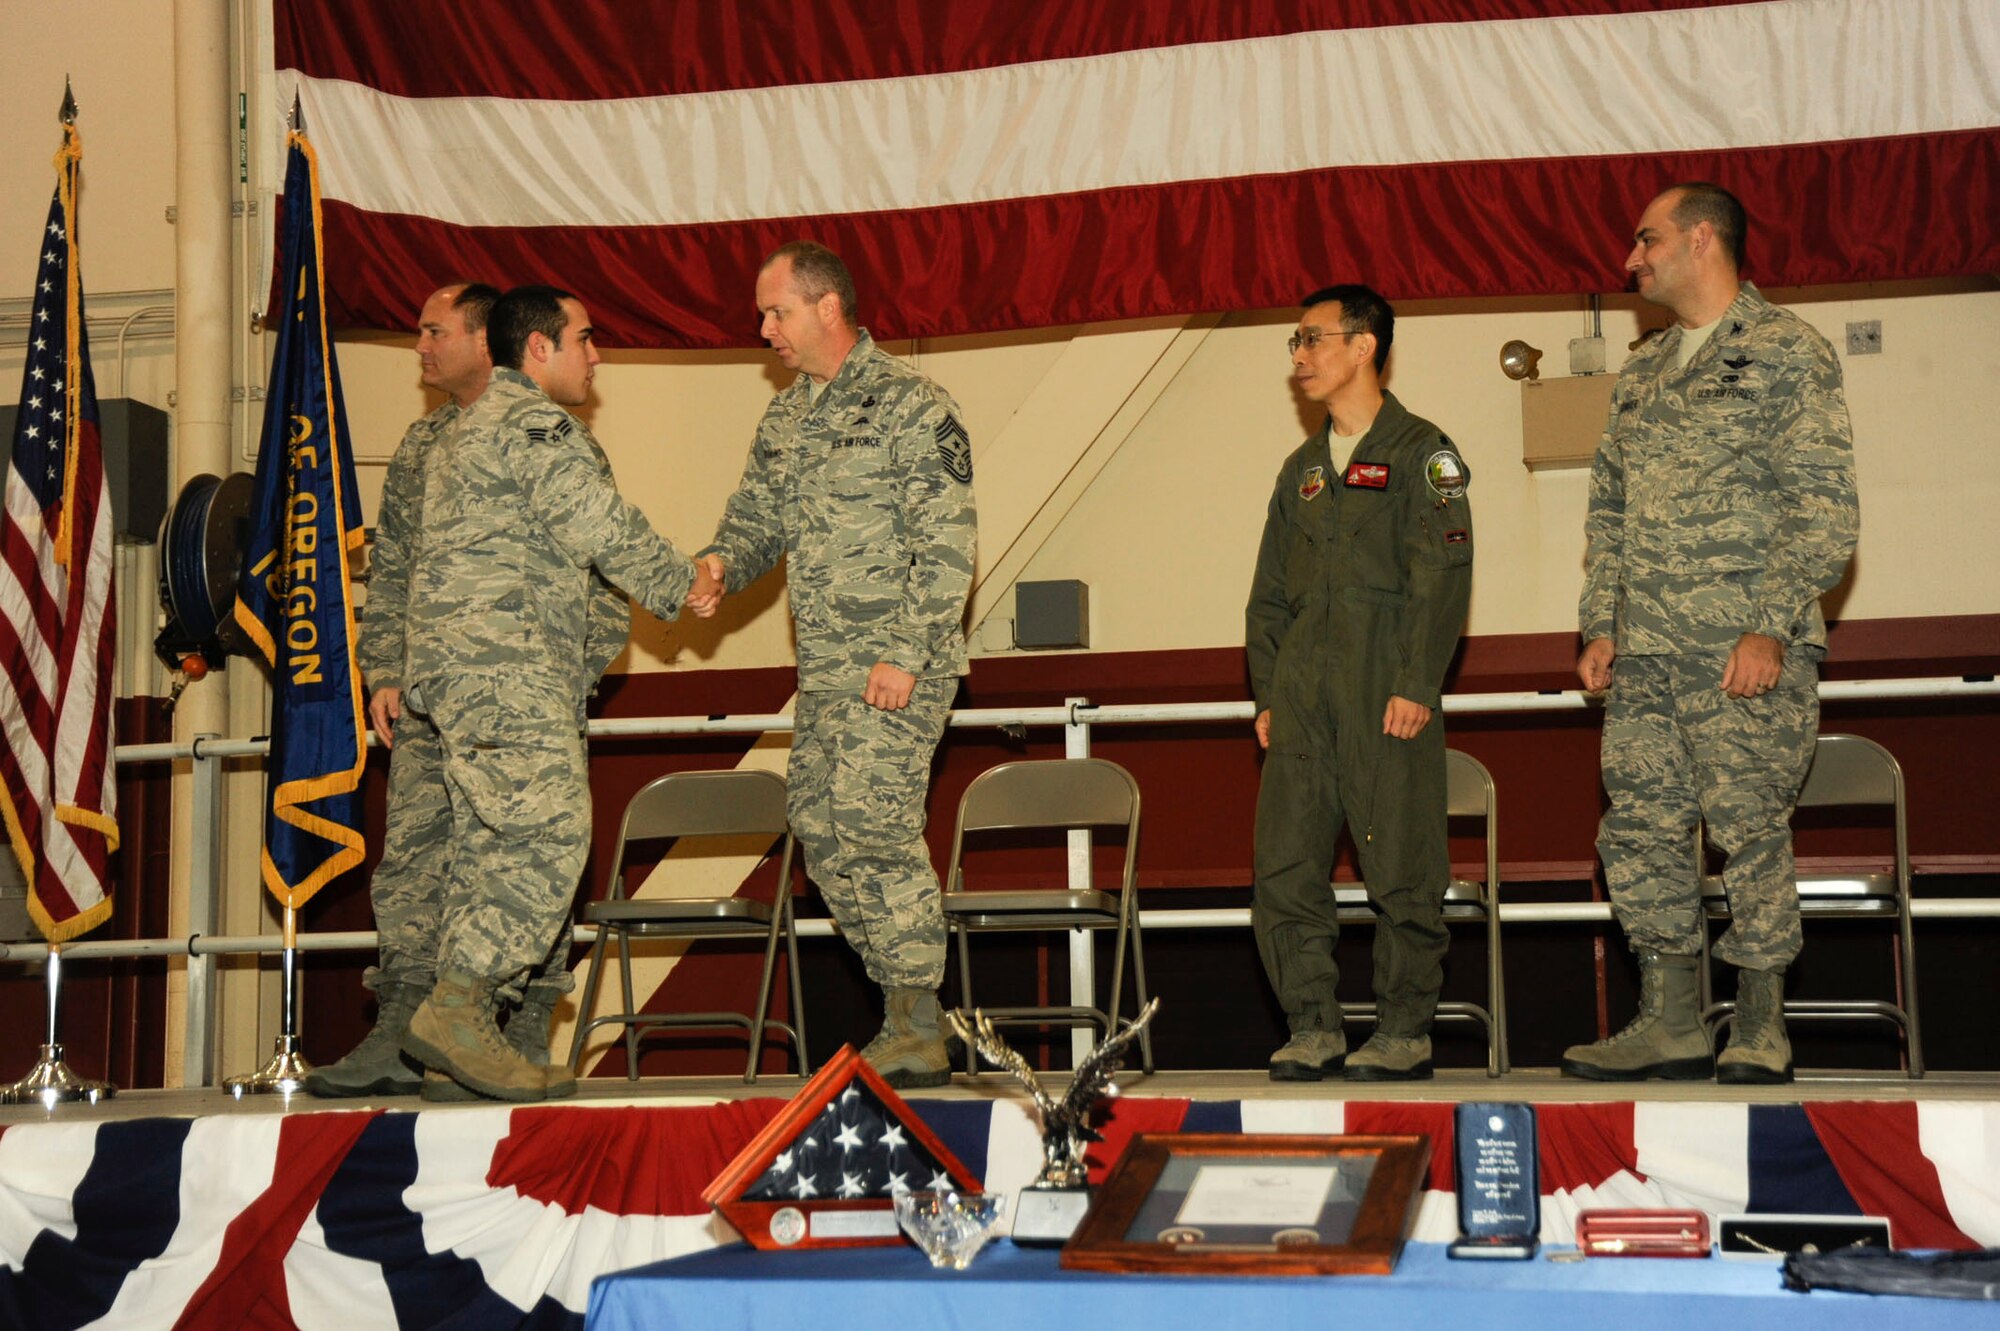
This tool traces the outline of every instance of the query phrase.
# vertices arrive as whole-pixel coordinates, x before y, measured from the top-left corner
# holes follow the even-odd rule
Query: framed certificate
[[[1389,1274],[1395,1264],[1414,1214],[1413,1201],[1425,1182],[1431,1149],[1428,1137],[1198,1134],[1141,1134],[1132,1139],[1062,1253],[1061,1266],[1074,1269],[1202,1274]]]

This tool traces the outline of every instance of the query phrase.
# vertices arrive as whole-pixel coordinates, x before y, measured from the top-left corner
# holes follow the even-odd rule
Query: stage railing
[[[189,761],[192,784],[189,937],[70,942],[60,948],[63,962],[169,956],[188,958],[184,1086],[211,1085],[217,956],[280,953],[284,942],[279,935],[214,935],[221,885],[221,783],[225,759],[266,756],[270,741],[201,735],[189,743],[122,744],[113,751],[117,764]],[[1056,706],[954,710],[948,723],[953,729],[1062,727],[1067,757],[1087,757],[1094,726],[1252,722],[1256,710],[1251,702],[1098,705],[1073,697]],[[2000,682],[1990,678],[1936,677],[1821,683],[1821,703],[2000,698]],[[638,738],[791,732],[794,719],[781,713],[736,716],[626,718],[591,721],[591,738]],[[1442,710],[1449,715],[1598,711],[1602,703],[1578,691],[1447,695]],[[1501,903],[1501,922],[1508,923],[1609,922],[1610,906],[1601,902]],[[1150,909],[1140,912],[1145,930],[1248,927],[1248,905],[1205,909]],[[1912,912],[1916,919],[2000,918],[2000,898],[1917,899]],[[300,952],[373,951],[378,944],[374,930],[297,934]],[[1072,930],[1069,975],[1072,993],[1094,991],[1092,943]],[[1072,886],[1088,885],[1088,832],[1072,833],[1069,873]],[[50,949],[41,942],[0,944],[0,962],[45,962]],[[830,919],[799,920],[801,936],[824,937],[836,932]],[[579,944],[594,942],[596,929],[577,925],[571,936]],[[1091,1033],[1076,1033],[1085,1049]]]

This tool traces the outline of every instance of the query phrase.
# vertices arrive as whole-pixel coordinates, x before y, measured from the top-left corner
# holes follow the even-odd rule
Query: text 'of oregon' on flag
[[[291,135],[282,220],[282,301],[271,311],[276,340],[235,618],[260,649],[270,670],[273,691],[269,780],[271,795],[262,868],[265,884],[282,903],[295,907],[363,858],[357,790],[365,759],[360,686],[354,653],[356,630],[350,598],[350,555],[364,536],[336,360],[325,319],[317,163],[304,134]]]
[[[46,938],[58,943],[92,929],[111,913],[108,859],[119,843],[111,753],[115,665],[112,512],[100,448],[97,408],[88,355],[76,220],[82,144],[66,99],[64,142],[56,157],[58,184],[41,240],[20,402],[5,480],[5,509],[0,526],[0,798],[9,840],[27,883],[29,912]]]

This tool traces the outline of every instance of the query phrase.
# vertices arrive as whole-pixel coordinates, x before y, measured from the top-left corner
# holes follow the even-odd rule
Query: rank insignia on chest
[[[1458,499],[1465,495],[1470,476],[1461,458],[1449,448],[1437,450],[1429,457],[1425,465],[1426,482],[1435,495],[1444,500]]]
[[[1390,480],[1390,469],[1389,464],[1352,462],[1347,468],[1342,481],[1345,487],[1383,490],[1387,488]]]
[[[1315,465],[1308,468],[1298,490],[1301,500],[1310,501],[1325,489],[1326,485],[1325,467]]]

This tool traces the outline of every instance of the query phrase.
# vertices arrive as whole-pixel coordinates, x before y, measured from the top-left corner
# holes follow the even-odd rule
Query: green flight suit
[[[1268,975],[1294,1031],[1338,1028],[1335,901],[1329,885],[1342,826],[1350,828],[1377,921],[1374,954],[1379,1032],[1405,1037],[1427,1034],[1439,991],[1447,937],[1440,913],[1449,872],[1445,809],[1444,728],[1439,714],[1411,741],[1383,735],[1384,712],[1392,695],[1438,710],[1443,678],[1466,618],[1473,550],[1466,467],[1450,440],[1387,393],[1380,411],[1341,472],[1333,470],[1328,425],[1298,448],[1281,468],[1269,509],[1246,615],[1246,642],[1253,697],[1272,717],[1256,815],[1253,927]]]

